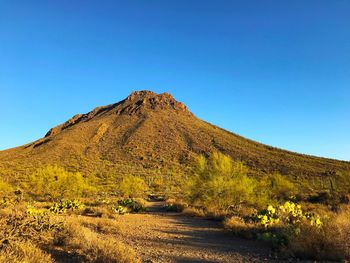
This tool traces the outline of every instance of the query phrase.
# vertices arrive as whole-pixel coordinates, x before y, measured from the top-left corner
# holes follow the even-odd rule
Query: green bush
[[[283,204],[279,206],[274,206],[270,205],[266,208],[250,216],[241,217],[235,216],[225,220],[224,225],[234,233],[243,237],[254,238],[268,242],[274,247],[279,248],[284,248],[290,245],[291,240],[297,236],[303,235],[303,229],[306,224],[316,232],[322,229],[323,223],[318,215],[308,212],[304,212],[301,205],[287,201]]]
[[[267,181],[267,186],[269,190],[271,200],[272,199],[281,200],[285,200],[290,198],[294,195],[295,191],[295,187],[293,183],[289,181],[286,177],[281,175],[281,174],[276,173],[274,174],[268,175],[266,179]]]
[[[34,205],[30,204],[27,206],[26,213],[27,215],[36,219],[39,219],[43,217],[43,216],[48,212],[41,209],[37,209]]]
[[[345,194],[349,194],[350,192],[350,171],[346,172],[338,173],[335,177],[335,182],[337,183],[333,183],[333,190],[336,190],[341,193]]]
[[[27,187],[29,192],[34,195],[40,197],[46,197],[51,199],[68,198],[74,198],[82,196],[85,193],[91,190],[91,188],[88,184],[85,178],[79,173],[69,172],[62,168],[55,166],[48,166],[38,170],[29,176],[28,184]]]
[[[258,222],[266,228],[273,226],[277,224],[290,225],[295,225],[299,224],[304,221],[308,221],[312,226],[321,227],[322,223],[320,219],[317,215],[307,212],[303,212],[301,205],[297,204],[287,201],[282,205],[276,208],[270,205],[265,209],[259,212],[255,217],[256,221]]]
[[[129,175],[125,177],[124,177],[120,185],[120,189],[124,196],[127,197],[133,198],[142,197],[145,193],[145,192],[148,188],[146,184],[142,178],[135,176]]]
[[[121,214],[122,215],[128,212],[128,208],[117,204],[117,205],[112,206],[112,210],[118,214]]]
[[[227,211],[232,208],[236,209],[242,205],[251,203],[255,198],[255,194],[254,190],[257,184],[255,179],[251,178],[247,175],[249,170],[246,166],[239,162],[233,163],[229,157],[215,152],[207,159],[202,156],[198,158],[194,173],[191,177],[188,183],[186,193],[186,197],[189,203],[196,206],[201,206],[209,210],[220,210]]]
[[[4,181],[0,179],[0,197],[2,197],[6,196],[14,191],[13,187],[9,183],[5,182]]]
[[[10,205],[11,203],[11,199],[7,197],[4,197],[0,198],[0,208],[4,208]]]
[[[144,212],[146,209],[144,205],[140,202],[133,199],[121,199],[123,200],[119,200],[116,205],[115,204],[112,208],[115,212],[119,214],[130,213],[135,213]]]
[[[58,202],[54,203],[52,207],[50,207],[50,212],[57,214],[62,214],[66,212],[67,210],[71,210],[73,211],[75,210],[79,210],[84,208],[84,204],[80,201],[76,199],[72,200],[65,200],[63,199]]]
[[[291,255],[306,259],[319,260],[323,262],[335,261],[336,262],[348,262],[350,259],[350,224],[349,220],[350,216],[350,209],[345,207],[339,212],[334,214],[330,217],[325,219],[321,227],[316,228],[308,223],[301,224],[299,230],[296,234],[289,236],[287,250]]]

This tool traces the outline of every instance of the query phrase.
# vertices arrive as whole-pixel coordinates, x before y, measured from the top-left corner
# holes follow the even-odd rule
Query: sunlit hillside
[[[350,184],[350,163],[294,153],[258,143],[222,129],[197,118],[183,103],[177,101],[168,93],[158,94],[148,91],[138,91],[131,94],[124,100],[114,104],[97,108],[86,114],[78,114],[66,122],[49,130],[45,137],[26,145],[0,152],[0,205],[3,248],[0,252],[0,261],[31,262],[139,262],[148,258],[157,262],[198,259],[191,245],[162,253],[162,242],[149,241],[157,236],[162,240],[173,238],[163,232],[166,227],[178,236],[184,231],[190,231],[192,238],[204,238],[215,244],[214,254],[201,242],[198,249],[202,255],[216,262],[220,253],[221,262],[258,260],[264,257],[288,257],[343,259],[349,256],[344,245],[336,253],[332,250],[336,244],[333,240],[346,244],[345,237],[350,227],[344,220],[348,215]],[[237,241],[251,251],[251,255],[225,253],[237,247],[231,238],[227,244],[225,235],[228,231],[241,238],[254,240],[253,250],[248,240]],[[187,216],[214,219],[222,222],[225,228],[201,219],[191,219]],[[199,236],[196,231],[198,225],[209,229]],[[322,253],[317,252],[323,243],[329,248]],[[280,252],[271,252],[269,247],[263,248],[268,243]],[[142,239],[147,239],[147,247],[139,243]],[[176,226],[176,222],[187,226],[183,229]],[[167,212],[166,222],[159,216]],[[211,233],[213,227],[221,230],[215,234]],[[154,231],[154,225],[163,227]]]

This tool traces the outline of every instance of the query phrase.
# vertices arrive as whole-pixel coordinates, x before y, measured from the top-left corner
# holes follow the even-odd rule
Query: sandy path
[[[252,262],[271,261],[268,257],[268,248],[259,242],[245,240],[234,237],[222,228],[218,222],[197,218],[188,217],[178,213],[168,213],[159,211],[159,203],[154,203],[149,212],[145,214],[129,214],[120,217],[119,222],[122,231],[119,238],[133,247],[145,262],[240,262]]]

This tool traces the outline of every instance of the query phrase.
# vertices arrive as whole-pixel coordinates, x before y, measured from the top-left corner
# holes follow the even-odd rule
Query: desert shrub
[[[245,220],[241,217],[237,216],[231,216],[233,217],[226,218],[223,223],[225,228],[229,230],[236,235],[247,239],[251,239],[256,238],[257,233],[262,230],[257,225],[251,222]]]
[[[314,191],[306,197],[306,200],[311,203],[317,204],[322,204],[330,206],[333,211],[337,210],[341,204],[350,204],[350,171],[346,172],[340,172],[324,178],[320,176],[320,180],[323,182],[329,182],[328,186],[324,187],[324,183],[322,183],[322,188],[315,192]]]
[[[128,176],[125,176],[120,184],[120,189],[124,196],[127,197],[133,198],[138,197],[142,197],[145,193],[148,187],[143,179],[139,177],[130,175],[126,175]]]
[[[158,176],[159,177],[155,177],[152,181],[151,188],[154,190],[152,191],[159,192],[164,192],[166,187],[166,183],[163,178]]]
[[[144,212],[146,209],[143,203],[140,201],[133,199],[122,199],[117,202],[117,204],[112,207],[112,210],[119,214],[130,213],[135,213]]]
[[[51,256],[43,251],[33,244],[29,242],[21,242],[15,241],[5,246],[0,249],[0,262],[4,262],[21,263],[25,262],[26,263],[49,263],[53,262]]]
[[[167,203],[163,206],[163,210],[167,211],[168,212],[181,212],[185,209],[185,205],[180,203]]]
[[[14,209],[7,208],[6,213],[2,213],[0,219],[0,258],[2,256],[16,259],[17,256],[20,263],[21,262],[36,262],[35,261],[31,261],[31,253],[33,252],[33,258],[42,255],[36,250],[27,250],[23,251],[15,249],[27,248],[24,245],[19,247],[16,245],[21,244],[25,244],[29,242],[33,244],[38,244],[43,242],[52,236],[53,234],[61,229],[62,223],[55,218],[51,217],[49,213],[35,208],[32,206],[28,206],[26,211],[21,205],[17,205]],[[8,263],[13,261],[4,261]],[[43,262],[46,262],[43,258]],[[36,261],[37,263],[42,261]],[[13,250],[13,253],[10,251]]]
[[[116,218],[100,218],[84,217],[80,217],[81,225],[90,229],[99,234],[107,235],[109,234],[116,235],[121,233],[122,229],[120,226],[118,221],[114,220]]]
[[[324,224],[319,228],[315,228],[306,223],[302,224],[298,233],[289,237],[288,252],[292,255],[303,258],[321,260],[333,260],[337,261],[346,260],[350,260],[350,224],[349,220],[350,214],[350,210],[346,210],[334,215],[330,220],[325,220]]]
[[[89,228],[81,226],[77,221],[70,221],[65,224],[64,230],[57,233],[54,240],[54,244],[67,247],[74,250],[80,257],[84,259],[84,262],[100,262],[113,263],[117,262],[126,263],[134,263],[141,262],[133,249],[114,239],[108,236],[101,237],[96,233],[90,230]]]
[[[195,217],[205,217],[206,215],[205,211],[203,209],[192,207],[187,207],[181,212],[185,215]]]
[[[341,204],[348,204],[350,195],[348,195],[344,193],[333,191],[321,191],[315,193],[307,198],[307,201],[314,204],[321,204],[329,206],[333,211],[337,210]]]
[[[274,247],[281,249],[284,248],[290,244],[292,238],[300,234],[302,230],[303,226],[308,226],[315,231],[319,231],[323,227],[323,223],[320,218],[320,217],[313,213],[303,211],[301,205],[287,201],[282,205],[275,207],[271,205],[267,206],[268,207],[250,216],[241,217],[239,216],[234,216],[229,218],[224,221],[225,228],[240,236],[247,238],[256,238],[268,242]]]
[[[270,227],[277,224],[290,225],[295,225],[300,223],[303,221],[308,221],[311,225],[319,228],[322,224],[321,220],[318,215],[308,212],[305,213],[302,209],[301,205],[297,204],[287,201],[282,205],[276,208],[270,205],[265,209],[259,212],[257,215],[253,216],[256,222],[260,223],[262,225],[266,228]]]
[[[273,174],[269,174],[261,177],[256,182],[254,189],[254,195],[251,200],[251,204],[252,203],[256,209],[260,210],[265,208],[266,204],[277,205],[282,201],[291,200],[295,201],[296,197],[295,196],[297,192],[296,190],[296,186],[284,176],[277,173]]]
[[[81,174],[77,173],[69,172],[62,168],[55,166],[47,166],[47,167],[39,169],[35,172],[29,176],[28,185],[27,184],[28,191],[34,195],[41,197],[48,197],[52,199],[65,198],[74,198],[82,196],[84,192],[91,190],[91,188]]]
[[[212,210],[222,210],[227,211],[231,208],[236,209],[243,204],[248,204],[254,201],[254,189],[256,185],[256,180],[247,176],[249,169],[240,162],[233,163],[229,157],[219,153],[214,153],[207,159],[202,156],[198,158],[196,166],[187,186],[186,197],[190,204],[203,207],[209,211]]]
[[[147,201],[151,201],[149,202],[156,201],[165,201],[166,197],[162,194],[149,194],[147,197]]]
[[[349,194],[350,192],[350,171],[346,172],[338,173],[337,174],[335,178],[336,184],[334,188],[341,193],[345,194]]]
[[[107,198],[99,197],[94,201],[94,205],[109,205],[111,202],[111,200]]]
[[[0,198],[0,208],[3,208],[9,206],[11,203],[11,199],[7,197],[4,197]]]
[[[115,211],[114,212],[113,208],[104,206],[96,206],[94,207],[87,207],[82,211],[82,215],[88,216],[90,217],[105,218],[114,219],[116,218]]]
[[[266,186],[268,190],[270,197],[270,199],[275,200],[283,200],[290,199],[295,193],[295,188],[294,184],[285,177],[280,174],[276,173],[268,175],[265,179],[266,181]]]
[[[327,204],[333,203],[333,199],[332,194],[328,191],[320,191],[322,192],[318,192],[308,197],[307,201],[311,203],[316,203],[325,204],[329,205]]]
[[[259,212],[257,215],[253,216],[253,221],[257,222],[259,226],[263,226],[264,231],[257,231],[257,238],[264,241],[270,242],[274,246],[279,247],[284,246],[289,243],[289,238],[300,233],[301,225],[306,224],[310,225],[310,227],[316,229],[321,227],[322,223],[320,219],[317,215],[310,213],[311,212],[306,213],[302,210],[301,205],[286,201],[283,205],[275,208],[271,204],[265,209]]]
[[[128,211],[127,207],[123,206],[117,204],[117,205],[112,206],[112,210],[116,213],[122,215],[126,213],[128,213]]]
[[[0,179],[0,197],[4,197],[8,195],[14,191],[13,187],[9,183],[5,182],[4,181]]]
[[[72,200],[67,200],[63,199],[58,202],[55,202],[50,208],[50,212],[57,214],[62,214],[66,212],[68,210],[74,211],[75,210],[79,210],[84,208],[84,204],[80,201],[76,199]]]
[[[40,219],[38,218],[45,216],[43,215],[47,214],[47,211],[40,209],[36,208],[34,205],[30,204],[27,205],[26,213],[27,215],[36,219]]]
[[[134,198],[138,197],[142,197],[147,189],[147,185],[146,184],[142,178],[136,176],[128,175],[129,176],[125,176],[120,184],[120,189],[124,196],[127,197]]]

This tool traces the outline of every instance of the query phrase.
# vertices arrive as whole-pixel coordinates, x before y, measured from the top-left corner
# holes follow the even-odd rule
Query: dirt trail
[[[130,214],[120,217],[119,222],[122,231],[119,238],[133,247],[145,262],[151,263],[162,262],[231,262],[256,262],[267,261],[271,262],[271,258],[268,257],[269,249],[259,242],[240,239],[233,236],[221,227],[219,222],[197,218],[188,217],[179,213],[167,213],[160,210],[162,203],[151,203],[147,213],[143,214]]]

